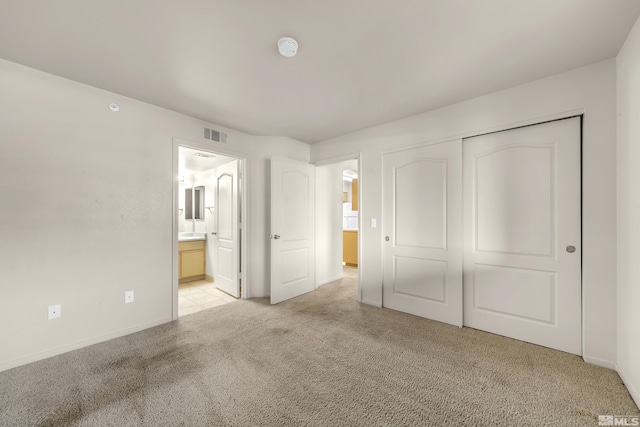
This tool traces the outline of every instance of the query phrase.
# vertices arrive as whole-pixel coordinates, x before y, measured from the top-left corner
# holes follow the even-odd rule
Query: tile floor
[[[358,268],[356,267],[349,266],[343,265],[343,277],[353,278],[357,278],[358,276]]]
[[[183,316],[195,313],[199,311],[218,306],[237,301],[237,299],[217,289],[212,282],[203,280],[196,281],[185,283],[179,285],[179,311],[178,309],[179,316]],[[357,267],[343,266],[343,273],[344,277],[357,277],[358,271]]]
[[[237,299],[217,289],[212,282],[203,280],[196,281],[185,283],[179,285],[179,293],[178,297],[179,307],[178,311],[179,316],[183,316],[195,313],[199,311],[237,301]]]

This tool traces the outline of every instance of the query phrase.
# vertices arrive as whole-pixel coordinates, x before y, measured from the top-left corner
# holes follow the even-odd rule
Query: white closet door
[[[464,324],[471,327],[576,354],[581,354],[581,241],[580,186],[580,119],[574,118],[466,139],[464,145]]]
[[[383,253],[384,262],[383,305],[389,308],[462,327],[462,163],[461,140],[447,142],[389,153],[383,155],[383,232],[385,237]]]

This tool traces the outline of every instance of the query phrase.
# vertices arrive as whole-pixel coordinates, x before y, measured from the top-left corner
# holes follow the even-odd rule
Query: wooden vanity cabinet
[[[204,278],[206,273],[205,240],[200,241],[193,241],[179,242],[179,279],[193,279]]]

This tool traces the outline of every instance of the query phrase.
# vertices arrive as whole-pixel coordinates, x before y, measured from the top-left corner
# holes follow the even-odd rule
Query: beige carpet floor
[[[598,415],[640,415],[616,372],[587,364],[576,356],[466,328],[462,329],[400,313],[356,303],[355,278],[347,278],[324,286],[314,292],[272,307],[266,299],[241,301],[189,315],[171,323],[0,373],[0,426],[140,426],[566,426],[598,426]]]

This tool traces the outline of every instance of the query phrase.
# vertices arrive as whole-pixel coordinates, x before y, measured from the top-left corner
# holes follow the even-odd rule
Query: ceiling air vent
[[[227,134],[223,132],[213,129],[208,128],[204,128],[204,136],[203,134],[204,139],[210,140],[215,142],[226,143],[227,141]]]

